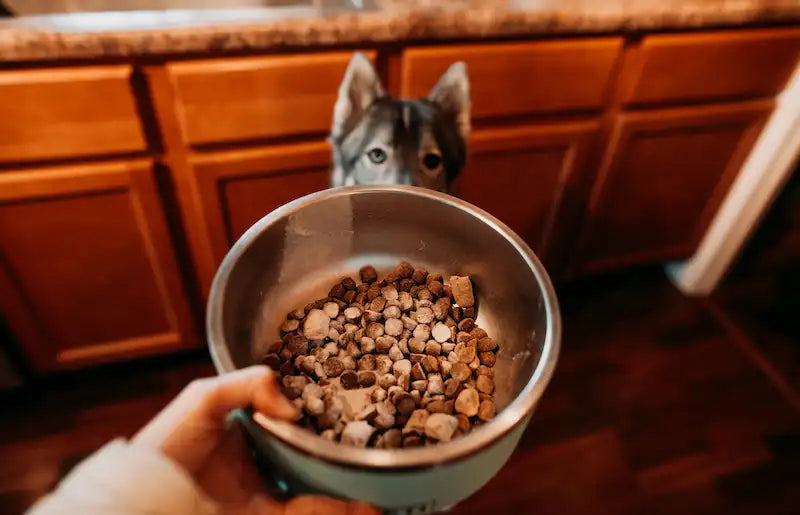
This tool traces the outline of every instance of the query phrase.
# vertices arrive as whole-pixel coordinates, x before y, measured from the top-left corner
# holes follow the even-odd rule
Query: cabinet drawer
[[[138,116],[136,102],[130,85],[131,66],[105,66],[55,69],[0,71],[0,162],[5,162],[145,151],[147,144]]]
[[[543,42],[429,47],[407,49],[403,55],[402,94],[409,97],[424,97],[449,65],[458,61],[466,62],[470,81],[473,118],[493,117],[572,110],[597,110],[602,108],[614,66],[623,42],[618,38],[601,38],[596,39]]]
[[[291,136],[305,134],[323,135],[329,131],[339,86],[352,53],[348,52],[210,60],[173,63],[168,65],[176,91],[186,139],[194,146],[217,142]]]
[[[781,90],[800,59],[800,29],[775,29],[681,35],[653,35],[645,38],[640,49],[631,57],[636,61],[631,67],[630,76],[623,79],[623,101],[628,105],[666,103],[736,98],[773,96]]]

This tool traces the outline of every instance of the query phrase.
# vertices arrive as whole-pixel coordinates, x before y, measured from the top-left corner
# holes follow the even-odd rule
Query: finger
[[[229,412],[238,408],[246,407],[252,404],[256,410],[273,417],[289,420],[296,415],[296,409],[281,392],[273,372],[270,368],[262,365],[257,365],[226,374],[215,379],[210,391],[206,394],[200,415],[210,420],[222,422]]]
[[[295,408],[279,391],[274,375],[268,367],[254,366],[214,378],[198,380],[191,383],[160,413],[133,438],[135,443],[154,447],[183,466],[192,474],[216,447],[223,433],[225,417],[231,410],[255,404],[268,415],[280,418],[292,418],[295,414]]]
[[[321,514],[332,515],[379,515],[380,511],[368,505],[352,501],[337,500],[321,496],[308,496],[296,497],[283,506],[283,515],[317,515]]]

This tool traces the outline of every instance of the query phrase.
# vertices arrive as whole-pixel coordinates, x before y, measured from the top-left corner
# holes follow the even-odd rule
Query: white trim
[[[713,291],[791,174],[800,153],[800,66],[798,66],[784,91],[776,99],[776,107],[748,157],[745,161],[739,174],[694,255],[686,261],[668,264],[665,270],[673,282],[685,295],[704,296]]]

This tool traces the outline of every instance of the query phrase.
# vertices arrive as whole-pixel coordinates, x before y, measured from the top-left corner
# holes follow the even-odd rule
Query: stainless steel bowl
[[[495,370],[498,416],[465,436],[447,443],[415,449],[385,450],[343,447],[290,424],[272,420],[264,424],[267,433],[295,452],[344,467],[394,470],[427,468],[458,460],[489,447],[518,426],[526,423],[553,372],[560,344],[561,326],[557,301],[548,275],[530,248],[506,226],[486,212],[454,197],[418,188],[403,186],[372,186],[334,189],[312,194],[285,205],[261,219],[243,235],[226,256],[213,281],[207,312],[207,329],[210,348],[217,369],[221,374],[257,362],[265,345],[279,336],[278,329],[287,312],[325,295],[335,281],[347,275],[355,277],[360,266],[372,264],[385,273],[402,260],[448,275],[470,275],[479,304],[477,323],[501,344]]]

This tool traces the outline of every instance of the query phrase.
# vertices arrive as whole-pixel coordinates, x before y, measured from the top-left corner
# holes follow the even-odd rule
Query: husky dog
[[[364,54],[356,53],[351,59],[339,90],[334,112],[331,136],[334,166],[332,186],[363,184],[408,184],[446,192],[465,164],[467,140],[470,128],[470,110],[469,87],[465,64],[461,62],[451,65],[425,99],[403,100],[393,98],[386,94],[372,65]]]

